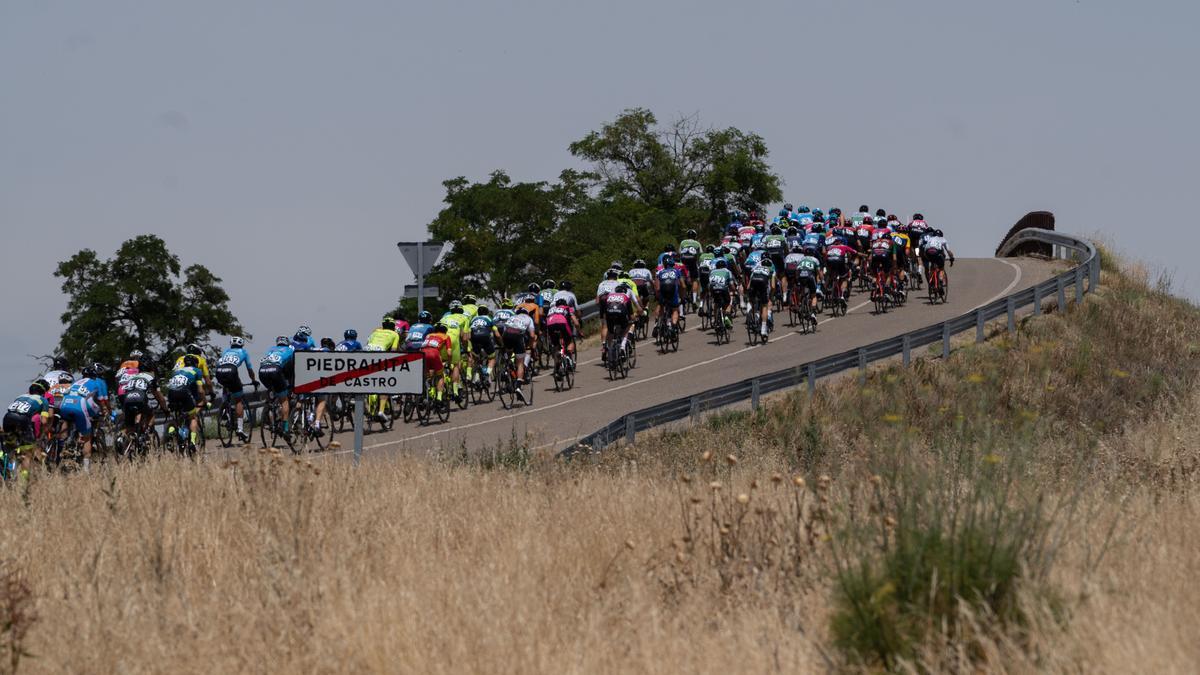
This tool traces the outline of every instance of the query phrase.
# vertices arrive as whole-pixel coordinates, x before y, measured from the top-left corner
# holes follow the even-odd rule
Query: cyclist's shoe
[[[515,395],[523,404],[527,404],[527,401],[521,388],[517,387],[515,391]]]
[[[311,434],[316,438],[320,438],[324,436],[324,430],[319,427],[312,427],[311,430]]]
[[[237,436],[240,442],[244,443],[248,443],[250,440],[250,436],[243,431],[238,431]]]
[[[657,323],[652,330],[652,338],[657,338],[659,333],[659,329]]]
[[[727,316],[725,316],[723,321],[724,325],[727,330],[732,328],[733,325],[731,319]]]

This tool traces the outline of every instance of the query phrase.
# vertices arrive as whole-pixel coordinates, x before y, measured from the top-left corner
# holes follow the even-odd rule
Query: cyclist
[[[217,381],[221,384],[227,394],[235,401],[236,413],[236,429],[239,439],[244,443],[249,441],[249,437],[245,434],[243,421],[244,409],[243,399],[244,393],[238,369],[244,365],[252,384],[257,385],[249,354],[245,348],[245,339],[239,336],[235,336],[230,339],[230,347],[223,352],[218,360],[215,371]]]
[[[565,350],[572,358],[572,363],[575,363],[575,346],[574,335],[579,329],[579,320],[565,298],[559,298],[547,312],[546,325],[547,335],[556,354],[561,350]]]
[[[691,294],[691,304],[696,304],[698,300],[699,284],[699,268],[700,256],[703,250],[700,243],[696,238],[698,233],[693,229],[689,229],[679,245],[679,260],[687,270],[691,285],[689,290]]]
[[[665,256],[654,276],[655,297],[657,302],[653,337],[658,337],[659,333],[658,326],[666,308],[670,310],[670,329],[677,332],[681,299],[680,293],[682,289],[687,287],[688,279],[686,269],[682,265],[675,262],[673,256]]]
[[[517,378],[515,384],[515,394],[524,404],[526,400],[520,386],[524,380],[526,369],[530,360],[527,349],[532,350],[536,349],[537,339],[536,325],[528,307],[524,305],[517,307],[515,315],[506,322],[503,337],[505,349],[517,360]]]
[[[431,327],[424,337],[420,351],[424,358],[425,377],[434,383],[436,401],[443,401],[445,393],[445,366],[451,358],[452,342],[447,325],[440,321]]]
[[[198,411],[208,405],[205,393],[200,386],[202,374],[199,368],[199,358],[194,354],[186,354],[183,358],[183,366],[174,369],[167,385],[167,399],[169,412],[182,413],[188,416],[190,447],[194,449],[198,438],[199,424]]]
[[[174,365],[173,369],[178,369],[184,366],[185,357],[190,354],[196,356],[199,364],[197,367],[202,377],[202,382],[207,392],[211,394],[214,390],[206,358],[203,354],[203,349],[198,343],[191,343],[186,347],[184,355],[178,357]]]
[[[123,380],[138,373],[140,364],[143,354],[140,350],[135,349],[130,352],[128,359],[121,363],[115,373],[114,378],[117,384],[117,390],[118,398],[121,394]]]
[[[61,357],[53,357],[51,368],[38,379],[43,380],[48,383],[52,387],[60,380],[62,375],[67,375],[73,383],[74,377],[70,370],[69,365],[65,358]]]
[[[416,352],[423,348],[425,338],[431,330],[433,326],[433,320],[432,315],[428,310],[424,310],[418,313],[417,323],[410,326],[404,345],[404,350],[410,352]]]
[[[377,347],[373,351],[398,351],[400,344],[400,334],[396,330],[396,326],[394,318],[390,316],[384,316],[379,327],[374,329],[368,338],[367,347]]]
[[[644,299],[644,302],[648,304],[651,294],[652,287],[653,271],[647,268],[645,260],[639,258],[634,261],[632,268],[629,271],[629,277],[632,282],[632,288],[636,291],[639,298]]]
[[[955,258],[941,230],[932,230],[924,240],[923,254],[926,266],[926,277],[931,278],[935,275],[940,274],[942,285],[946,283],[945,263],[948,257],[951,266],[953,266]]]
[[[457,300],[452,300],[449,305],[449,310],[441,318],[439,322],[447,326],[447,333],[451,340],[451,352],[450,361],[452,384],[452,396],[455,401],[462,401],[461,386],[463,379],[463,358],[464,352],[469,352],[471,334],[470,329],[470,321],[466,316],[463,309],[463,304]],[[467,372],[468,379],[471,374]]]
[[[505,324],[515,314],[514,307],[512,300],[508,298],[504,298],[501,302],[501,307],[494,312],[493,321],[498,330],[503,331]]]
[[[615,268],[610,268],[605,274],[605,278],[598,286],[596,292],[596,300],[598,307],[605,307],[607,295],[613,291],[620,283],[618,279],[619,273]],[[601,325],[601,343],[604,344],[607,339],[607,324],[602,322]],[[603,354],[601,359],[605,358]]]
[[[479,368],[482,381],[487,382],[495,363],[497,344],[500,338],[500,333],[487,306],[478,306],[476,315],[470,322],[471,358],[474,366]]]
[[[346,329],[343,335],[344,340],[336,345],[334,351],[345,352],[361,351],[363,349],[362,345],[358,340],[358,334],[356,329]]]
[[[398,312],[394,318],[395,328],[400,338],[399,343],[403,344],[406,338],[406,335],[410,327],[409,323],[405,318],[402,312]]]
[[[316,345],[312,338],[312,330],[306,325],[299,326],[292,339],[291,344],[296,351],[310,351],[314,349]]]
[[[772,325],[772,317],[770,309],[769,294],[775,282],[775,270],[769,257],[762,256],[749,272],[747,289],[748,297],[748,302],[752,307],[756,302],[759,306],[761,335],[764,339]]]
[[[870,211],[868,205],[861,205],[856,213],[850,217],[850,222],[857,228],[869,219],[871,219]]]
[[[827,278],[831,279],[834,287],[835,297],[842,300],[846,297],[846,286],[848,282],[852,261],[858,258],[859,254],[851,247],[840,241],[829,248],[825,251]]]
[[[895,262],[894,245],[889,237],[878,237],[871,242],[869,269],[873,278],[881,272],[883,276],[882,282],[872,289],[872,297],[878,292],[887,292],[892,286],[892,278]]]
[[[703,316],[707,310],[705,301],[705,297],[708,292],[708,283],[709,277],[714,266],[716,246],[708,245],[700,255],[698,259],[697,272],[700,291],[700,299],[698,303],[698,310],[700,315]]]
[[[796,209],[795,220],[799,227],[803,228],[812,223],[814,218],[809,208],[806,205],[802,204]]]
[[[784,260],[788,254],[787,241],[780,226],[776,225],[771,228],[770,234],[766,235],[763,239],[764,248],[766,255],[770,258],[775,269],[783,269]],[[781,292],[785,298],[788,290],[786,277],[781,277],[776,281],[781,281],[782,285]],[[808,208],[802,205],[801,208],[806,210]]]
[[[288,432],[290,409],[290,392],[294,382],[294,360],[295,350],[287,336],[277,336],[275,346],[268,350],[260,361],[259,378],[272,399],[281,399],[282,427],[283,434]]]
[[[604,324],[608,335],[612,336],[614,340],[620,339],[619,350],[626,350],[629,333],[635,317],[642,311],[631,291],[631,286],[626,283],[619,283],[612,292],[607,294],[603,305],[604,311]],[[602,351],[606,354],[603,358],[607,362],[608,340],[602,342]]]
[[[539,302],[540,298],[540,287],[535,283],[531,283],[528,287],[526,293],[519,295],[516,301],[517,307],[525,307],[534,322],[535,327],[541,325],[541,320],[542,314]]]
[[[45,397],[48,390],[48,383],[42,378],[30,384],[26,393],[16,398],[8,407],[3,419],[2,428],[5,444],[21,457],[21,477],[27,479],[38,436],[49,437],[51,428],[49,421],[51,414],[50,407]]]
[[[122,410],[125,430],[149,431],[153,425],[153,415],[149,404],[152,397],[157,401],[159,409],[164,411],[168,409],[167,403],[161,393],[157,379],[149,368],[140,368],[138,372],[127,377],[122,385],[123,391],[117,395]]]
[[[806,294],[809,310],[815,313],[818,297],[821,293],[822,271],[820,260],[806,250],[801,253],[793,271],[789,270],[794,276],[793,282]]]
[[[558,303],[557,300],[561,298],[566,300],[568,305],[574,310],[578,311],[578,303],[576,295],[573,292],[573,284],[568,280],[561,281],[559,290],[555,293],[552,299],[552,304]]]
[[[96,363],[83,369],[82,378],[74,382],[62,400],[60,412],[64,420],[74,424],[83,446],[83,466],[85,471],[90,470],[90,459],[92,447],[93,421],[109,411],[108,388],[104,376],[106,369],[102,364]]]
[[[732,299],[731,288],[735,285],[735,280],[729,269],[729,264],[725,256],[713,258],[713,268],[709,275],[708,286],[713,306],[722,308],[725,326],[726,330],[732,327],[731,317]]]
[[[907,282],[907,271],[909,263],[909,255],[911,243],[909,235],[903,232],[893,230],[890,236],[893,242],[895,251],[897,282],[900,289],[905,289]]]
[[[544,317],[548,310],[553,304],[554,298],[557,292],[556,284],[554,280],[550,279],[545,279],[542,284],[539,294],[538,303]]]
[[[475,295],[468,293],[463,295],[462,301],[463,305],[463,312],[469,320],[473,320],[478,315],[480,306],[479,307],[478,299]]]

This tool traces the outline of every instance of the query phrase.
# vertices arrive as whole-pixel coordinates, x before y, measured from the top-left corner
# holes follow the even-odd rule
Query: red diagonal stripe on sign
[[[412,353],[391,357],[365,367],[336,374],[330,378],[319,378],[311,382],[299,385],[294,388],[294,392],[298,394],[310,393],[322,388],[336,385],[350,379],[354,379],[359,377],[384,370],[400,364],[416,361],[423,359],[423,353]]]

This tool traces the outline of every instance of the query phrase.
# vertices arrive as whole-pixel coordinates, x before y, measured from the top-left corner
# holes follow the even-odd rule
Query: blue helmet
[[[778,214],[780,218],[787,218],[790,212],[789,209],[784,208],[780,210],[779,214]]]
[[[357,340],[358,334],[356,330],[351,328],[344,331],[344,340]]]
[[[798,211],[800,213],[809,213],[810,211],[808,206],[807,208],[807,206],[803,204],[799,206]]]

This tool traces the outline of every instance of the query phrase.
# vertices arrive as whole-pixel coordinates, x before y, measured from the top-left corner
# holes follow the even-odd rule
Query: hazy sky
[[[918,209],[947,231],[959,255],[989,255],[1004,230],[1029,209],[1054,210],[1061,230],[1104,235],[1125,252],[1176,272],[1177,289],[1195,297],[1200,281],[1177,246],[1196,186],[1200,3],[1073,0],[738,2],[298,2],[225,2],[0,0],[0,395],[13,396],[36,369],[25,355],[51,351],[66,303],[52,274],[54,264],[86,246],[109,256],[126,237],[157,232],[186,263],[201,262],[222,277],[259,355],[273,336],[310,323],[320,336],[371,327],[411,279],[394,242],[419,237],[441,206],[441,181],[460,174],[478,180],[503,167],[517,180],[552,179],[571,162],[566,146],[628,107],[648,106],[662,118],[698,112],[706,123],[755,131],[765,137],[790,201],[851,208],[862,202],[906,214]]]

